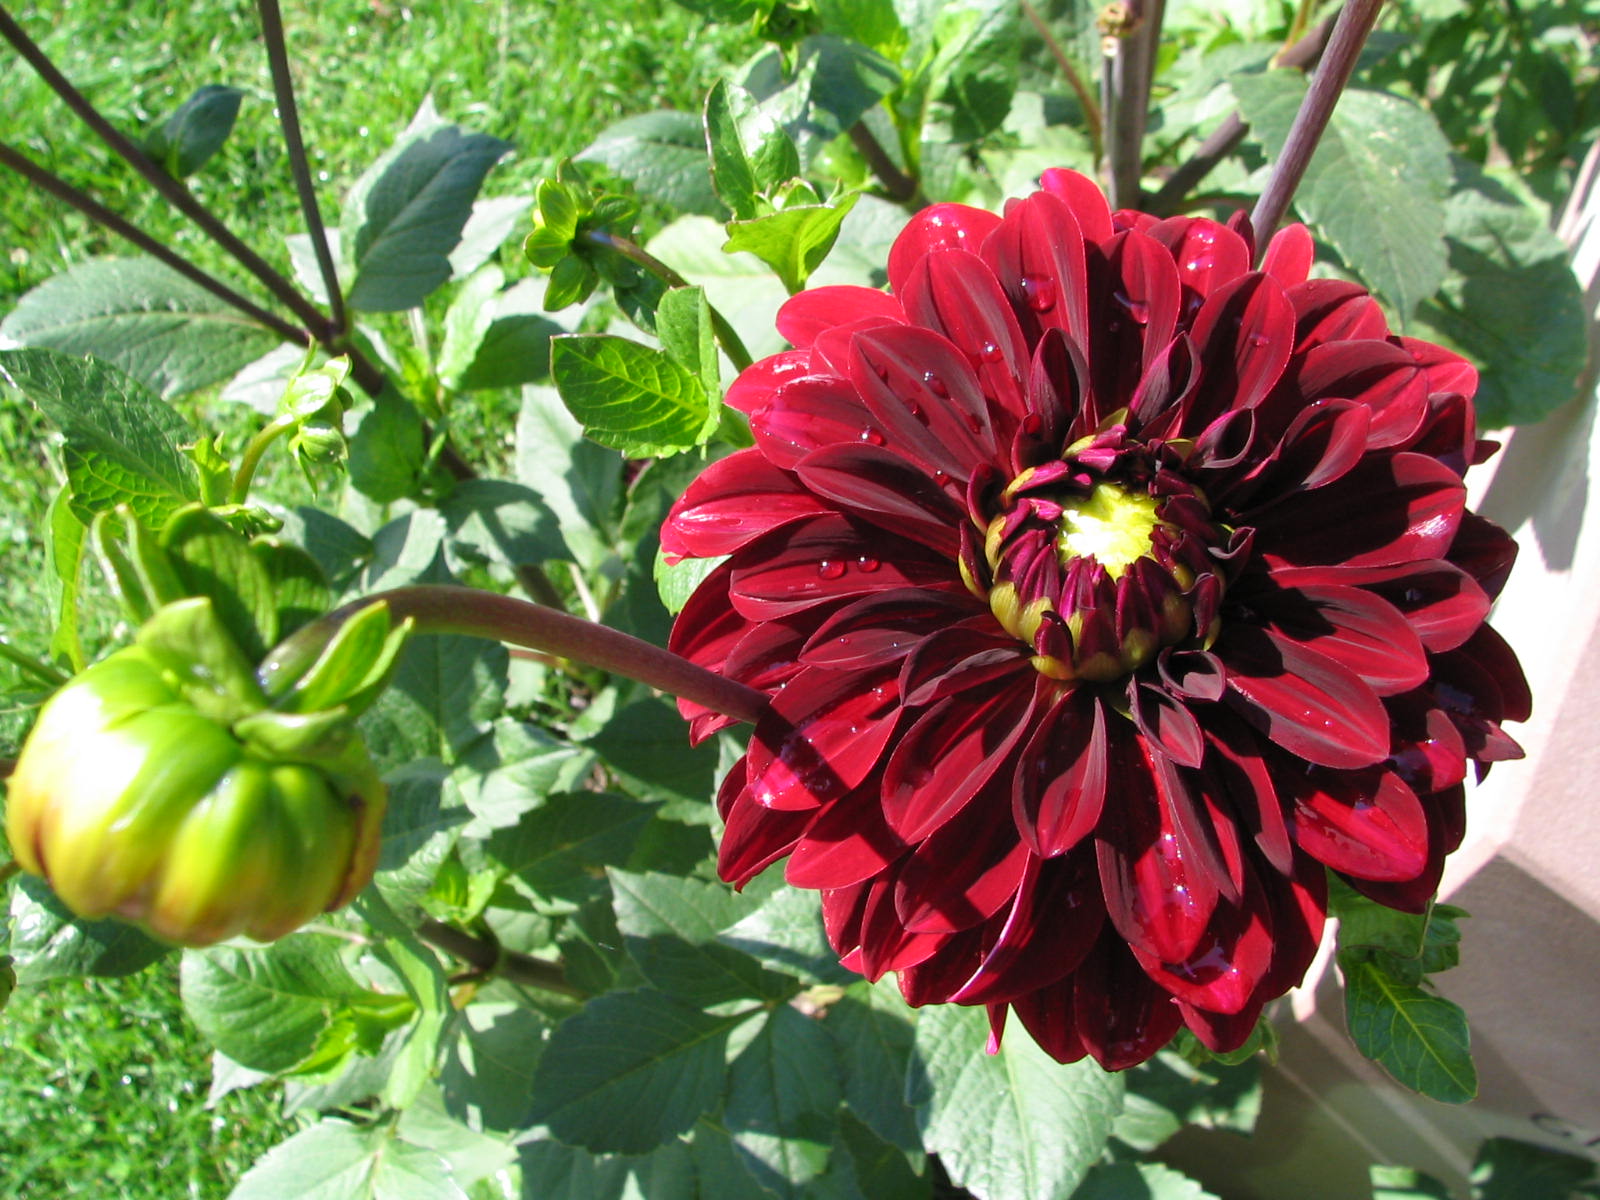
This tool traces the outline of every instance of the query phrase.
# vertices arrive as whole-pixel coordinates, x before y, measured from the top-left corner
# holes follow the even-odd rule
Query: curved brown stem
[[[422,941],[468,964],[480,975],[493,976],[579,1000],[587,999],[587,993],[567,981],[559,964],[517,952],[507,951],[496,942],[483,939],[437,920],[424,919],[415,931]]]
[[[1090,138],[1094,159],[1098,164],[1103,154],[1103,119],[1099,103],[1037,9],[1027,0],[1021,0],[1021,9],[1042,39],[1080,104]]]

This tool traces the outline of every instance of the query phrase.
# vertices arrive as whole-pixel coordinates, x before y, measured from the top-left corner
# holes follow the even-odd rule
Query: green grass
[[[755,49],[748,32],[712,29],[666,0],[623,0],[599,6],[551,0],[419,1],[319,0],[286,5],[285,18],[302,118],[325,215],[333,225],[349,183],[381,153],[428,94],[447,119],[509,140],[517,150],[488,177],[486,195],[521,193],[613,120],[660,107],[696,108],[714,76]],[[252,1162],[296,1127],[278,1115],[272,1089],[231,1094],[208,1110],[209,1052],[182,1014],[171,964],[129,979],[63,981],[18,991],[0,1018],[0,1197],[223,1197]],[[204,83],[228,83],[247,92],[237,126],[224,150],[188,183],[197,195],[280,270],[289,271],[282,237],[303,227],[278,133],[253,4],[235,0],[180,7],[158,0],[60,0],[13,9],[24,28],[120,129],[139,136]],[[44,84],[0,46],[0,137],[156,236],[257,296],[248,279],[79,126]],[[6,581],[0,632],[34,655],[47,653],[53,594],[43,546],[44,515],[57,481],[44,425],[13,396],[0,394],[0,578]],[[132,250],[11,175],[0,171],[0,317],[25,291],[73,263]],[[31,717],[16,697],[17,671],[0,661],[0,756],[10,753]],[[204,425],[246,436],[244,410],[205,413]],[[103,605],[85,636],[92,653],[113,631]]]
[[[273,1097],[257,1090],[228,1093],[213,1109],[206,1106],[210,1074],[208,1050],[183,1025],[173,960],[132,978],[59,980],[35,989],[19,989],[0,1019],[0,1192],[9,1200],[88,1196],[96,1200],[176,1200],[181,1197],[223,1197],[260,1155],[294,1131],[295,1126],[277,1115]]]

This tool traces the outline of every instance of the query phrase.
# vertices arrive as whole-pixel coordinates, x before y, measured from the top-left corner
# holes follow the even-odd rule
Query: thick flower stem
[[[670,267],[630,240],[613,235],[601,230],[592,230],[583,237],[593,245],[603,247],[619,254],[647,270],[671,288],[688,287],[688,281]],[[742,372],[754,362],[737,333],[717,309],[708,303],[714,333],[719,344],[737,372]]]
[[[318,652],[329,629],[375,602],[387,603],[393,621],[413,620],[418,633],[453,634],[487,638],[555,655],[639,682],[752,724],[765,713],[769,697],[761,692],[710,672],[667,650],[599,624],[532,602],[476,589],[449,585],[420,585],[371,594],[302,629],[272,655],[279,662],[292,665],[303,651]]]
[[[19,650],[0,636],[0,660],[6,660],[47,687],[59,687],[67,682],[70,677],[53,666]]]
[[[1251,216],[1258,252],[1263,252],[1284,215],[1337,102],[1352,73],[1361,50],[1377,19],[1383,0],[1349,0],[1339,14],[1333,32],[1267,184]]]
[[[849,131],[850,140],[885,189],[885,196],[894,202],[919,207],[920,187],[917,180],[899,169],[865,123],[858,120]]]
[[[580,1000],[587,999],[587,993],[568,982],[558,964],[516,952],[507,951],[498,945],[439,921],[426,918],[416,929],[421,940],[470,965],[476,974],[496,976],[511,982]]]
[[[318,205],[300,126],[288,61],[283,23],[277,0],[258,0],[258,7],[280,121],[294,182],[329,304],[331,333],[336,339],[346,331],[347,321],[342,295],[327,236]]]
[[[1151,82],[1164,13],[1165,0],[1134,0],[1125,6],[1136,26],[1124,36],[1116,37],[1113,51],[1107,58],[1105,151],[1110,183],[1110,196],[1112,208],[1130,208],[1139,205],[1143,142],[1146,129]]]

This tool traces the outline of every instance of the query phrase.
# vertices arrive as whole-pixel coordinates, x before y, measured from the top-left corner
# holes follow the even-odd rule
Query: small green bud
[[[8,784],[6,833],[21,868],[46,878],[64,903],[82,917],[121,916],[172,942],[201,946],[243,933],[264,942],[283,936],[319,914],[347,903],[372,878],[386,793],[350,721],[347,708],[301,716],[273,711],[251,675],[232,677],[214,631],[197,638],[193,662],[182,662],[176,630],[205,627],[195,619],[207,602],[191,600],[164,609],[141,633],[140,641],[81,672],[49,700],[23,748]]]

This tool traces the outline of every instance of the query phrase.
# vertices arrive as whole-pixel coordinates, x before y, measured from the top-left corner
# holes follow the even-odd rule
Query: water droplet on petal
[[[1259,349],[1268,345],[1271,339],[1267,334],[1259,332],[1252,332],[1246,339],[1249,346],[1253,348]]]
[[[877,571],[881,565],[878,559],[867,556],[862,556],[857,559],[857,566],[860,571],[864,573],[871,573]]]
[[[881,432],[871,427],[867,427],[862,430],[860,434],[860,440],[865,443],[876,446],[883,446],[885,443],[885,437]]]
[[[980,351],[980,361],[992,363],[1001,361],[1004,356],[1002,349],[995,341],[984,341]]]
[[[890,372],[888,364],[883,362],[875,362],[871,364],[874,372],[880,380],[888,380]]]
[[[1203,226],[1193,230],[1193,239],[1197,244],[1208,246],[1214,245],[1217,239],[1215,230]]]
[[[1205,252],[1197,254],[1183,265],[1185,270],[1196,273],[1208,270],[1215,266],[1215,257],[1212,253]]]
[[[943,380],[934,371],[924,371],[923,380],[930,392],[939,397],[948,397],[949,391]]]
[[[1056,288],[1053,280],[1045,277],[1025,277],[1020,279],[1020,287],[1027,302],[1032,309],[1039,312],[1047,311],[1053,307],[1056,301]]]
[[[976,434],[980,434],[983,429],[983,423],[980,417],[976,413],[966,412],[963,416],[964,423],[971,433]]]
[[[818,565],[817,572],[820,577],[827,580],[837,580],[845,574],[847,569],[844,562],[832,560],[821,560]]]
[[[1149,305],[1145,301],[1132,299],[1124,293],[1118,292],[1115,296],[1116,301],[1126,309],[1134,322],[1140,325],[1148,324],[1150,317]]]

